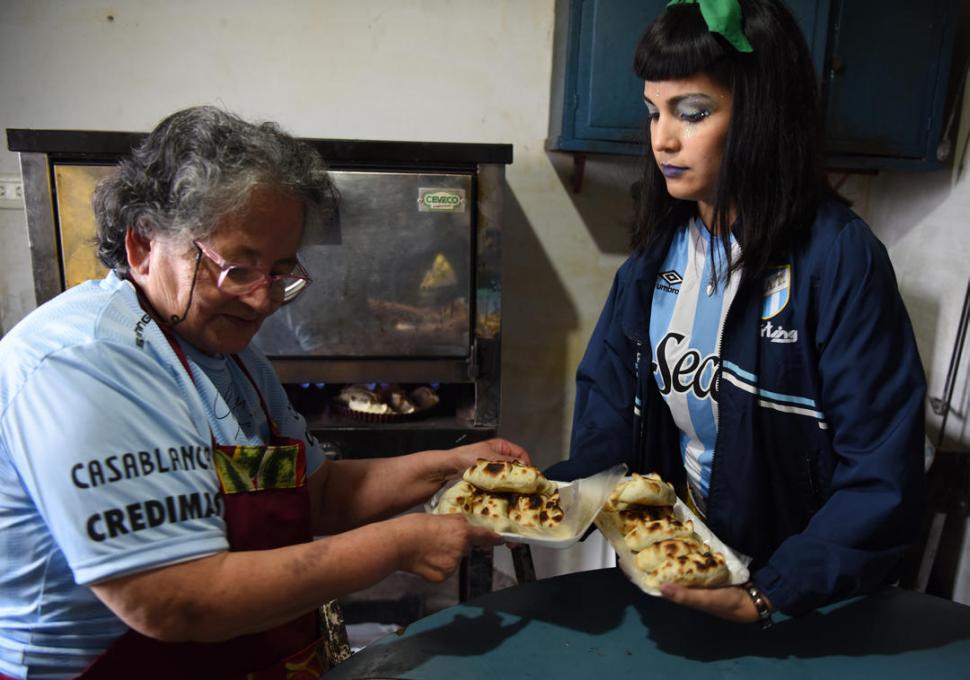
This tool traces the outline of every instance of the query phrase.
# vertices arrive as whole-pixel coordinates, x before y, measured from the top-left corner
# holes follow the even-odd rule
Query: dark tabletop
[[[618,569],[604,569],[537,581],[498,591],[442,611],[411,624],[403,633],[378,640],[330,672],[326,679],[449,679],[472,680],[671,677],[680,679],[773,677],[788,680],[807,678],[970,678],[970,607],[915,592],[893,589],[839,603],[799,618],[776,617],[776,626],[764,632],[755,624],[732,624],[647,595],[631,584]]]

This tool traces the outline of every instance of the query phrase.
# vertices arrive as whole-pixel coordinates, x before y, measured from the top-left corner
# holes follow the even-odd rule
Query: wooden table
[[[326,679],[491,680],[534,679],[705,678],[865,678],[869,680],[892,678],[970,678],[970,607],[912,591],[892,589],[838,603],[799,618],[776,617],[776,626],[764,632],[755,624],[732,624],[642,593],[616,569],[603,569],[542,580],[498,591],[439,612],[412,624],[403,633],[378,640],[330,672]]]

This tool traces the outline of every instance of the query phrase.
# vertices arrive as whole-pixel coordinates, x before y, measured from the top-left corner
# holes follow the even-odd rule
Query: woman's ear
[[[127,258],[131,274],[136,278],[146,276],[149,272],[152,243],[151,239],[139,233],[130,226],[126,233],[125,242]]]

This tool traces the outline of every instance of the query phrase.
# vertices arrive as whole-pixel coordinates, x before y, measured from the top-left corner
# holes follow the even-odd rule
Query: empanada
[[[708,548],[699,540],[691,538],[673,539],[663,540],[652,544],[643,549],[636,554],[636,562],[639,569],[646,572],[652,571],[662,564],[667,559],[674,558],[691,553],[700,553],[709,552]]]
[[[507,492],[523,494],[535,493],[540,485],[540,478],[545,479],[537,468],[524,465],[516,461],[491,461],[480,459],[475,465],[467,469],[463,474],[463,479],[482,490],[493,492]]]
[[[687,586],[714,586],[728,583],[730,579],[730,573],[726,565],[724,557],[719,553],[706,553],[691,553],[667,559],[646,575],[647,587],[656,588],[665,583],[676,583]]]
[[[438,501],[437,512],[441,514],[470,513],[471,511],[474,498],[478,493],[475,487],[469,483],[464,481],[459,481],[442,495]]]
[[[509,509],[509,517],[513,522],[521,527],[533,529],[544,528],[553,528],[559,526],[566,515],[559,504],[559,497],[558,493],[551,496],[545,496],[538,494],[521,495],[516,497],[514,505]]]
[[[509,501],[506,497],[485,493],[477,493],[473,498],[471,510],[469,514],[476,523],[498,532],[508,531],[511,527],[509,516]]]
[[[621,532],[625,535],[631,531],[636,527],[657,520],[673,517],[674,513],[672,506],[632,506],[630,509],[618,511],[618,515]]]
[[[682,521],[674,518],[667,518],[647,523],[636,527],[623,537],[628,548],[636,552],[644,549],[651,544],[670,539],[683,538],[693,538],[693,524],[691,520]]]
[[[606,509],[615,511],[627,509],[631,506],[641,505],[652,506],[672,506],[676,501],[676,495],[672,485],[664,481],[655,473],[644,475],[633,473],[632,478],[617,485],[611,493],[606,503]]]

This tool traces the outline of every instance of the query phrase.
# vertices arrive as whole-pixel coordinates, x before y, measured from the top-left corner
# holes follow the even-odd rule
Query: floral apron
[[[241,680],[303,680],[318,677],[328,668],[316,612],[310,612],[294,620],[262,632],[215,643],[168,643],[158,641],[131,630],[120,637],[78,677],[87,680],[127,678],[229,678]],[[226,527],[230,551],[266,550],[312,541],[310,503],[306,482],[306,453],[303,441],[281,436],[252,377],[238,356],[232,356],[256,390],[271,431],[270,442],[265,446],[236,446],[218,445],[213,437],[213,466],[217,473],[224,502]],[[166,337],[187,372],[192,375],[185,354],[168,330],[162,327]]]

